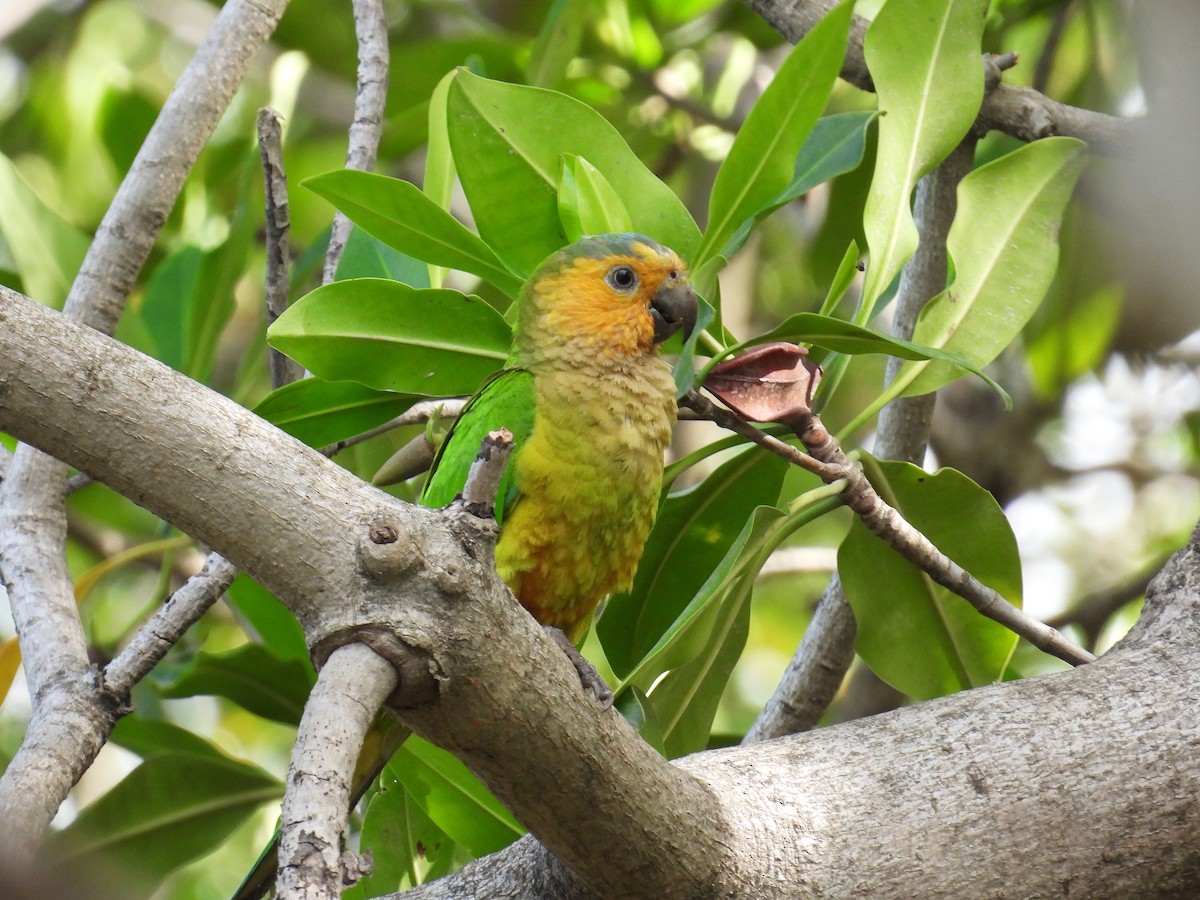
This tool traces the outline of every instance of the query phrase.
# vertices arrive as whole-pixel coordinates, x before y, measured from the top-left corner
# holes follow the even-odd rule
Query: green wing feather
[[[493,376],[466,405],[438,451],[420,500],[423,506],[438,508],[448,505],[461,493],[471,466],[477,455],[484,437],[491,431],[506,427],[513,435],[514,447],[498,490],[496,508],[496,521],[503,523],[505,511],[510,510],[519,497],[519,491],[513,477],[514,461],[533,429],[535,410],[535,394],[532,374],[522,369],[506,369]]]

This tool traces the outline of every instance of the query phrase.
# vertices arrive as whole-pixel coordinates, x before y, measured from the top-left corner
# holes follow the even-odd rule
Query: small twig
[[[852,463],[815,414],[809,414],[787,423],[794,429],[816,464],[804,462],[803,467],[828,483],[845,478],[847,486],[842,495],[846,503],[859,517],[869,530],[936,582],[966,600],[982,614],[998,622],[1044,651],[1073,665],[1091,662],[1095,657],[1053,629],[1009,603],[996,591],[984,585],[939,550],[923,535],[882,499],[858,466]],[[723,427],[730,427],[735,419],[742,424],[731,429],[748,436],[742,426],[757,434],[763,434],[731,412],[725,411],[723,415],[712,415],[712,420]],[[703,414],[718,407],[692,392],[682,398],[681,403]],[[789,453],[784,453],[765,441],[755,440],[786,458],[805,455],[779,442]]]
[[[1032,617],[1007,601],[997,592],[983,584],[943,553],[881,498],[859,468],[850,462],[835,439],[827,431],[817,416],[813,415],[805,423],[798,423],[797,433],[811,454],[829,464],[843,468],[848,484],[842,496],[868,529],[936,582],[966,600],[982,614],[996,621],[1045,652],[1073,665],[1094,661],[1094,655],[1079,647],[1056,630]]]
[[[820,461],[758,428],[736,414],[717,405],[693,389],[679,400],[680,405],[693,411],[701,419],[711,421],[723,428],[734,432],[761,446],[793,464],[813,473],[828,484],[844,476],[843,472]]]
[[[481,519],[493,515],[500,483],[513,447],[513,434],[506,429],[501,428],[486,435],[470,468],[462,494],[462,500],[467,511]]]
[[[210,553],[200,571],[186,581],[138,630],[134,637],[104,669],[103,688],[122,704],[127,702],[131,690],[166,654],[192,625],[208,610],[232,583],[238,570],[220,554]]]
[[[464,398],[452,398],[421,401],[415,404],[403,413],[376,427],[353,437],[323,447],[318,451],[329,458],[348,449],[396,428],[425,423],[436,414],[448,420],[457,418],[468,401]]]
[[[367,171],[374,168],[381,136],[387,89],[389,54],[387,24],[381,0],[353,0],[356,33],[358,41],[358,66],[355,116],[350,128],[346,168]],[[329,245],[324,265],[322,281],[326,284],[333,282],[350,229],[350,221],[339,210],[334,216]]]
[[[282,132],[280,114],[269,106],[258,111],[257,130],[264,180],[266,234],[265,238],[266,268],[265,296],[267,326],[271,325],[288,308],[289,274],[289,241],[290,219],[286,176],[282,159]],[[277,389],[302,377],[304,372],[299,365],[273,347],[268,347],[272,387]]]

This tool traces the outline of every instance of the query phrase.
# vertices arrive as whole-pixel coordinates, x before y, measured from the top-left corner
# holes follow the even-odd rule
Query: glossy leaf
[[[843,59],[853,3],[844,3],[831,12],[797,44],[749,112],[715,178],[709,202],[709,219],[696,259],[697,266],[718,252],[728,255],[723,248],[742,223],[762,212],[784,191],[792,180],[799,151],[824,107]]]
[[[949,366],[976,374],[1001,394],[1007,396],[997,383],[980,368],[974,365],[962,354],[954,351],[925,346],[880,333],[843,320],[812,313],[801,313],[790,317],[778,326],[748,341],[728,349],[731,354],[742,347],[777,341],[803,342],[833,352],[849,355],[875,353],[885,354],[908,360],[938,360]]]
[[[574,242],[584,235],[627,232],[633,230],[632,222],[622,200],[600,172],[583,157],[568,154],[563,156],[558,195],[560,219],[569,242]]]
[[[88,236],[65,221],[43,203],[7,156],[0,154],[0,231],[15,261],[26,294],[45,305],[61,308],[90,243]]]
[[[918,237],[910,206],[912,192],[919,178],[944,158],[961,141],[976,118],[983,95],[983,71],[980,59],[982,30],[988,0],[889,0],[878,13],[865,36],[864,53],[878,95],[881,114],[875,173],[865,207],[864,222],[870,259],[861,307],[869,311],[917,247]]]
[[[634,229],[674,249],[687,260],[700,240],[698,230],[679,198],[640,161],[613,126],[598,113],[578,100],[552,91],[488,80],[461,69],[449,89],[450,139],[461,181],[481,235],[512,269],[528,276],[544,258],[567,243],[559,218],[556,195],[563,153],[584,156],[606,179],[626,205]]]
[[[841,580],[858,622],[858,653],[881,678],[915,699],[927,699],[1001,680],[1018,639],[1015,634],[977,612],[966,601],[930,580],[856,520],[840,548],[838,563]],[[868,460],[867,470],[881,495],[945,554],[1011,602],[1021,603],[1021,568],[1016,542],[1006,517],[992,496],[961,473],[947,468],[930,474],[909,463]]]
[[[502,849],[524,833],[524,829],[463,763],[451,754],[415,737],[407,740],[386,767],[390,775],[399,781],[435,824],[456,842],[464,846],[476,857]]]
[[[372,173],[343,169],[305,179],[303,185],[328,200],[366,231],[390,246],[417,259],[475,274],[488,281],[509,296],[516,297],[522,281],[509,271],[482,240],[409,182]]]
[[[321,286],[292,305],[267,331],[271,344],[326,381],[353,380],[378,389],[432,396],[471,394],[488,375],[501,368],[508,354],[512,333],[500,314],[482,300],[449,290],[418,290],[399,283],[380,279],[357,279]]]
[[[456,176],[456,170],[450,146],[447,122],[447,102],[449,86],[454,75],[454,70],[450,70],[442,78],[434,89],[430,98],[428,117],[428,134],[422,190],[424,194],[440,208],[449,212]],[[413,286],[442,287],[447,273],[446,267],[430,264],[428,268],[426,284]]]
[[[294,659],[282,659],[260,644],[246,644],[231,651],[220,653],[199,652],[184,668],[176,679],[159,689],[163,697],[172,698],[209,695],[225,697],[260,717],[287,724],[298,724],[311,687],[315,680],[311,666]]]
[[[775,503],[787,465],[781,458],[754,447],[724,463],[701,483],[667,498],[659,512],[630,591],[610,597],[596,629],[614,673],[626,677],[662,637],[696,595],[736,539],[756,506]]]
[[[429,269],[425,263],[387,245],[358,226],[353,226],[347,240],[335,274],[335,279],[339,281],[367,277],[385,278],[401,282],[415,288],[426,288],[430,286]]]
[[[925,305],[914,332],[914,341],[958,353],[979,367],[988,364],[1016,337],[1042,301],[1054,277],[1058,259],[1058,230],[1061,218],[1086,159],[1082,142],[1071,138],[1050,138],[1031,143],[970,173],[959,186],[957,214],[947,239],[947,248],[955,264],[955,279],[948,289]],[[907,395],[925,394],[955,379],[959,374],[943,363],[936,362],[902,369],[895,383]]]
[[[202,754],[172,753],[149,757],[106,794],[87,807],[63,831],[48,833],[40,859],[41,866],[66,866],[93,874],[99,882],[117,878],[124,898],[148,898],[167,875],[179,867],[212,851],[264,803],[275,801],[284,793],[282,784],[259,768]]]
[[[725,244],[721,256],[728,257],[741,247],[757,224],[784,205],[795,200],[822,183],[854,169],[861,163],[866,144],[867,129],[878,114],[873,111],[859,111],[832,115],[819,119],[805,141],[796,160],[792,181],[785,189],[751,217],[742,223]]]
[[[370,799],[364,819],[360,841],[360,851],[372,853],[373,871],[357,885],[343,892],[342,897],[351,900],[373,897],[409,888],[440,877],[451,870],[458,845],[435,824],[391,772],[385,769],[381,776],[381,788]]]
[[[858,271],[859,249],[857,243],[852,240],[832,280],[825,299],[818,314],[831,317],[838,307],[855,278]]]
[[[294,437],[313,447],[321,447],[364,432],[393,418],[408,409],[416,398],[410,395],[372,389],[356,382],[346,381],[328,382],[318,378],[306,378],[273,391],[254,408],[254,412]]]

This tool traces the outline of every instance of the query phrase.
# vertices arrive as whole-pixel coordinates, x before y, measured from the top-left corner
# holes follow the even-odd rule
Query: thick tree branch
[[[999,685],[838,727],[667,763],[642,743],[619,716],[580,695],[576,673],[499,581],[487,552],[489,525],[455,507],[442,514],[397,503],[223,398],[136,353],[8,291],[0,295],[0,428],[47,446],[181,526],[201,532],[296,612],[323,660],[321,634],[345,639],[372,629],[404,645],[438,696],[399,702],[407,724],[462,757],[553,853],[597,895],[626,896],[905,894],[917,883],[929,897],[972,891],[1042,896],[1069,887],[1083,895],[1121,897],[1165,890],[1181,896],[1200,887],[1200,865],[1191,849],[1200,814],[1200,769],[1194,747],[1200,724],[1200,555],[1194,545],[1174,559],[1149,591],[1146,616],[1130,638],[1098,662],[1061,675]],[[548,884],[546,872],[529,871],[525,885]],[[1031,846],[1046,864],[1027,865]],[[540,866],[526,846],[524,864]]]
[[[1088,142],[1094,150],[1110,151],[1131,132],[1134,124],[1129,120],[1060,103],[1031,88],[1000,84],[986,94],[976,125],[983,130],[997,130],[1027,142],[1054,135],[1072,136]],[[746,0],[746,4],[793,44],[801,39],[841,0]],[[863,55],[863,41],[869,22],[855,15],[852,23],[847,51],[841,70],[841,77],[862,90],[873,91],[873,83]]]

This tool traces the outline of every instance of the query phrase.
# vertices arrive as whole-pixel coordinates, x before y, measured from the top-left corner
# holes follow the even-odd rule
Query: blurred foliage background
[[[998,360],[993,372],[1017,401],[1011,413],[976,379],[956,381],[939,399],[930,463],[958,467],[992,492],[1010,515],[1023,554],[1025,607],[1102,650],[1130,626],[1148,575],[1179,545],[1200,514],[1200,380],[1196,376],[1199,316],[1193,300],[1141,286],[1124,276],[1105,223],[1111,171],[1102,160],[1086,174],[1064,224],[1059,276],[1023,340]],[[494,79],[530,81],[574,95],[603,112],[647,164],[677,191],[701,223],[714,173],[747,111],[789,48],[745,5],[727,0],[586,0],[591,11],[563,75],[541,76],[525,69],[550,3],[388,0],[392,78],[378,171],[420,181],[430,92],[446,71],[463,64]],[[342,165],[354,97],[355,41],[349,3],[295,0],[192,172],[122,323],[119,337],[250,407],[269,392],[264,341],[261,171],[254,136],[255,112],[268,103],[283,112],[294,253],[293,297],[316,286],[332,209],[298,182]],[[192,0],[7,1],[0,22],[0,281],[48,303],[62,302],[74,270],[62,265],[28,284],[16,272],[29,259],[78,260],[146,132],[220,4]],[[1115,0],[994,0],[984,47],[1021,54],[1005,81],[1032,85],[1063,102],[1122,115],[1139,115],[1148,103],[1128,4]],[[862,207],[871,176],[871,146],[863,165],[782,209],[758,230],[721,276],[726,325],[738,336],[762,331],[794,312],[817,310],[849,240],[862,238]],[[161,522],[101,485],[89,485],[70,497],[71,563],[96,658],[107,659],[149,611],[198,566],[201,555]],[[723,699],[716,729],[734,741],[750,725],[792,654],[830,572],[849,518],[827,516],[769,562],[756,586],[750,641]],[[286,711],[209,696],[179,685],[199,651],[224,651],[247,641],[240,603],[210,612],[138,691],[136,702],[207,736],[232,756],[253,761],[282,777],[293,731]],[[175,874],[159,896],[210,897],[229,892],[269,832],[276,814],[268,808],[239,829],[214,855]],[[829,716],[837,721],[905,702],[860,665]],[[823,418],[836,427],[878,392],[882,358],[861,358]],[[65,821],[132,767],[133,756],[109,747],[59,817]],[[399,432],[367,442],[338,457],[340,463],[368,475],[412,434]],[[0,706],[0,759],[12,756],[28,711],[17,690]],[[873,98],[842,83],[828,112],[873,108]],[[1014,140],[993,134],[979,145],[980,162],[1013,148]],[[701,424],[680,426],[681,448],[711,439]],[[1022,675],[1048,663],[1032,655],[1015,663]],[[240,581],[234,598],[259,591]],[[0,641],[13,635],[0,613]],[[877,3],[858,4],[869,17]]]

